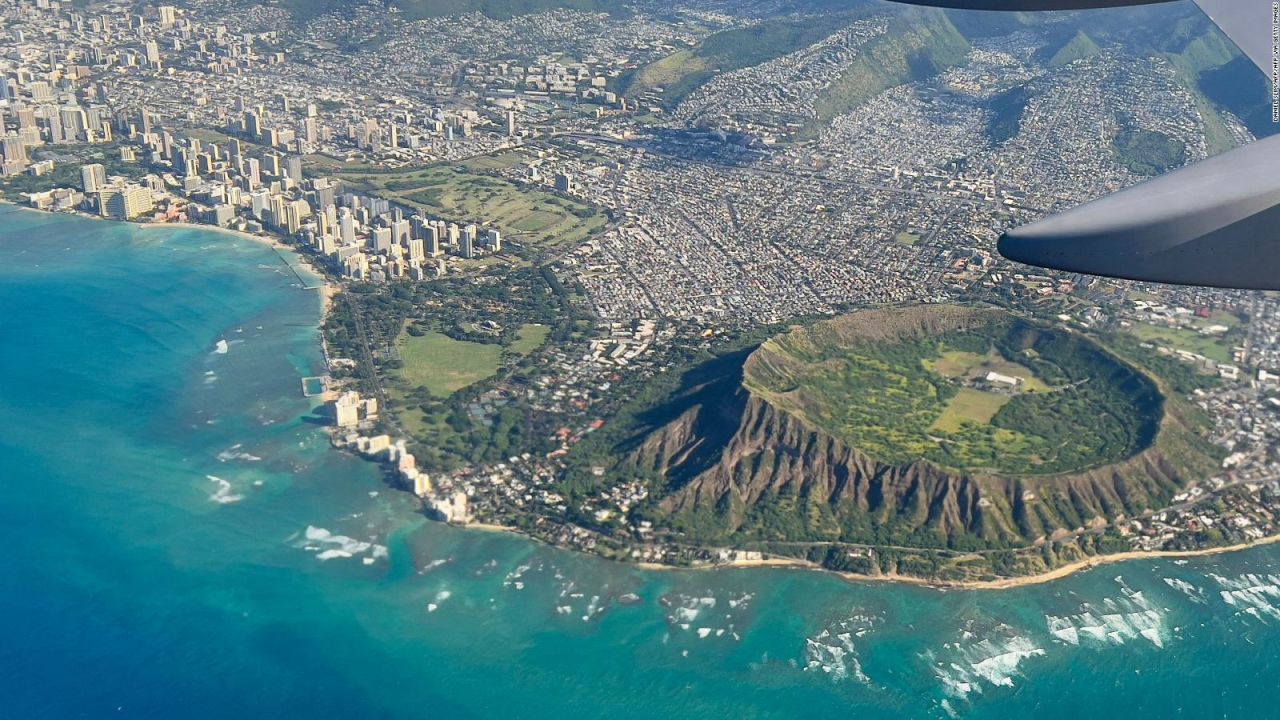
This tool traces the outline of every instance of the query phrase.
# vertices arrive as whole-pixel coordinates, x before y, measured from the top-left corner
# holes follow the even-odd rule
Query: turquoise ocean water
[[[853,584],[815,573],[773,570],[650,572],[551,549],[512,537],[450,528],[420,520],[409,497],[383,487],[375,468],[329,450],[298,380],[321,369],[315,334],[320,302],[272,249],[206,231],[139,228],[0,208],[0,718],[672,718],[1125,717],[1280,717],[1274,694],[1280,667],[1280,550],[1266,549],[1189,561],[1163,560],[1112,565],[1058,582],[1010,591],[960,592],[881,584]]]

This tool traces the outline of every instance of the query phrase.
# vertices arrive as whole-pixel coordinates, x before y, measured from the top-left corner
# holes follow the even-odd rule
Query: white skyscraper
[[[106,184],[106,175],[104,166],[100,164],[89,164],[81,167],[82,185],[82,189],[86,195],[98,193]]]
[[[355,243],[355,219],[349,208],[342,208],[339,218],[339,233],[343,244]]]

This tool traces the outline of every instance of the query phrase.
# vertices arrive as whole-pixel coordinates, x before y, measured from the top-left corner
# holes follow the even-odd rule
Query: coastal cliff
[[[835,520],[888,528],[911,535],[931,534],[945,547],[947,538],[964,535],[992,543],[1021,543],[1120,516],[1133,516],[1171,498],[1190,478],[1189,469],[1154,447],[1116,466],[1045,478],[1026,478],[958,473],[923,461],[900,465],[886,465],[830,435],[809,426],[742,388],[710,407],[698,404],[646,437],[630,458],[639,466],[671,478],[676,486],[660,507],[672,516],[714,508],[722,531],[731,535],[749,530],[750,508],[788,496],[828,505]],[[805,526],[822,536],[852,542],[875,542],[876,538],[846,532],[841,524],[814,522]],[[770,539],[809,540],[803,533]]]
[[[646,417],[650,420],[620,444],[618,468],[661,479],[664,489],[653,513],[659,524],[698,542],[757,547],[831,564],[830,552],[815,549],[849,545],[871,548],[866,558],[891,547],[933,549],[945,554],[1041,549],[1026,570],[1040,571],[1105,550],[1105,530],[1112,521],[1166,506],[1184,486],[1213,474],[1217,461],[1181,402],[1161,399],[1154,407],[1151,438],[1128,457],[1075,471],[1039,475],[966,470],[921,459],[887,463],[805,416],[806,404],[794,388],[798,348],[886,343],[983,326],[999,316],[987,311],[944,307],[883,314],[865,313],[821,324],[817,333],[801,328],[743,354],[721,360],[716,372],[689,374],[691,380]],[[857,567],[874,572],[896,571],[898,566],[864,562]],[[1143,374],[1157,388],[1160,379]]]

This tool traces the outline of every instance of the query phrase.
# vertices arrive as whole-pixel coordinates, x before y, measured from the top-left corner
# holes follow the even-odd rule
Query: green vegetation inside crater
[[[802,339],[783,336],[763,347],[768,359],[747,376],[748,384],[775,402],[887,464],[904,464],[923,459],[945,467],[1023,475],[1038,475],[1075,471],[1117,462],[1142,450],[1153,442],[1161,414],[1162,396],[1150,380],[1081,336],[1009,319],[974,329],[884,343],[858,343],[842,347],[810,344],[817,335],[809,334]],[[1017,379],[1017,386],[988,378],[989,373]]]
[[[1132,172],[1144,176],[1155,176],[1182,165],[1185,161],[1185,142],[1156,131],[1133,129],[1121,130],[1112,141],[1113,151],[1118,161]]]
[[[987,123],[986,133],[992,144],[1000,144],[1013,138],[1019,133],[1023,116],[1031,97],[1031,91],[1025,86],[1016,86],[992,97],[988,104],[991,114]]]

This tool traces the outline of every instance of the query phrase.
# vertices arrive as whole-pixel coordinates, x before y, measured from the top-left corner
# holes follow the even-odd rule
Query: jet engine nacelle
[[[1176,0],[894,0],[901,3],[957,9],[1002,11],[1052,11],[1093,9],[1113,7],[1123,7],[1172,2]]]

